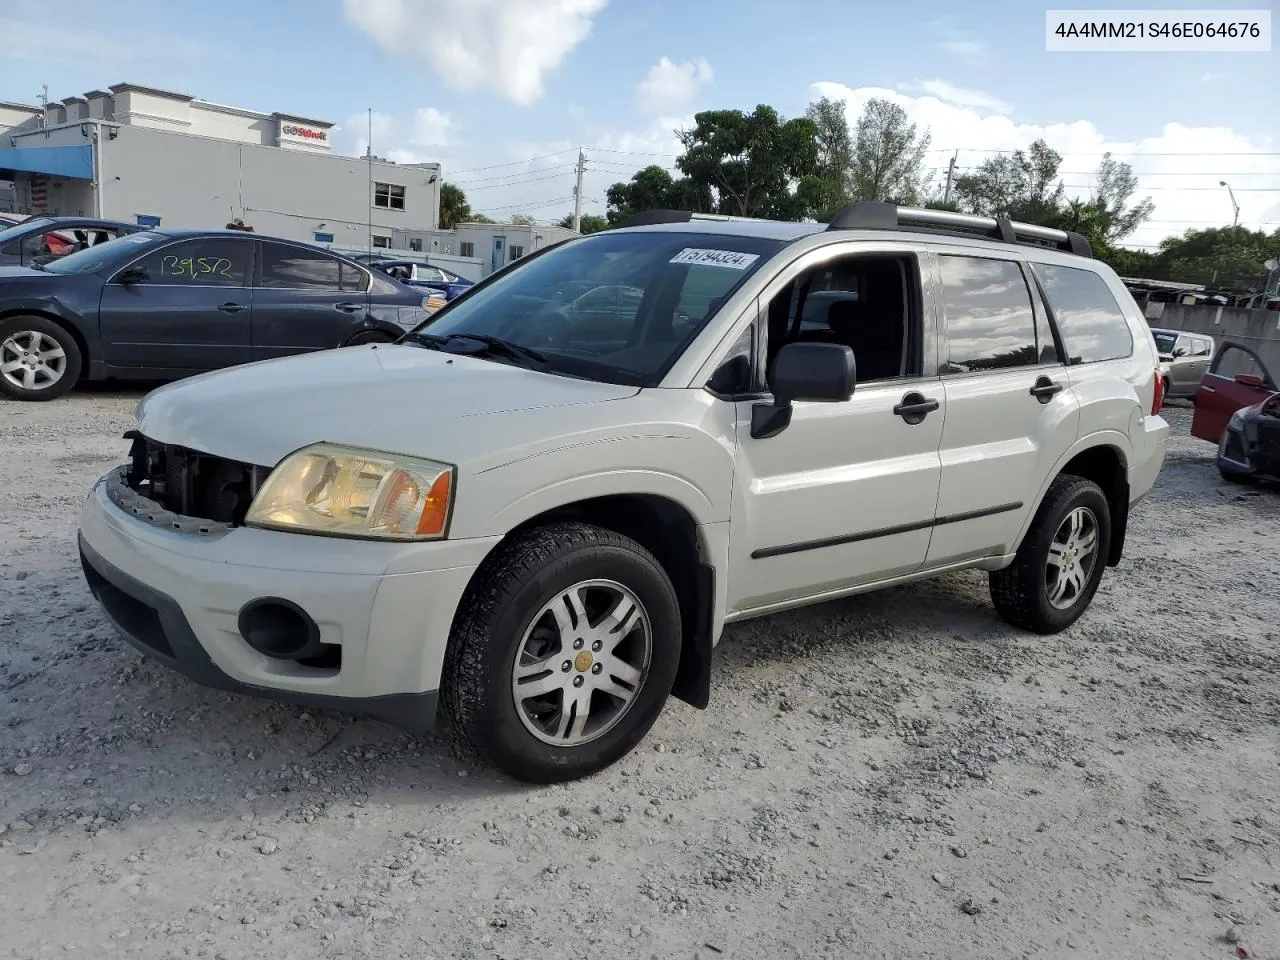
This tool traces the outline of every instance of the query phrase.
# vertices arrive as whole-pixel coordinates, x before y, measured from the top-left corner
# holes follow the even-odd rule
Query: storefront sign
[[[281,121],[279,128],[280,139],[328,146],[329,141],[329,131],[315,127],[287,121]]]

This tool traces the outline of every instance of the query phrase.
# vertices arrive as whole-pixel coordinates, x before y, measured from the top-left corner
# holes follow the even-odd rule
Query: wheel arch
[[[1060,458],[1043,482],[1016,541],[1015,549],[1022,543],[1055,478],[1063,474],[1077,475],[1096,482],[1106,496],[1111,515],[1111,540],[1107,560],[1107,566],[1116,566],[1122,557],[1129,510],[1128,465],[1130,461],[1128,437],[1117,431],[1102,431],[1081,439]]]
[[[31,316],[40,318],[55,324],[67,332],[75,341],[83,359],[80,379],[89,379],[92,366],[100,363],[101,359],[97,350],[98,343],[90,344],[90,340],[76,323],[66,317],[45,308],[35,307],[0,308],[0,324],[15,317]]]
[[[667,496],[649,493],[603,494],[560,504],[529,517],[514,526],[493,546],[494,551],[512,538],[542,526],[565,522],[582,522],[613,531],[636,541],[653,554],[669,577],[679,600],[682,626],[681,655],[671,695],[701,710],[709,704],[712,654],[716,637],[717,566],[712,562],[712,545],[707,543],[695,516],[685,505]],[[479,576],[482,565],[472,577]]]

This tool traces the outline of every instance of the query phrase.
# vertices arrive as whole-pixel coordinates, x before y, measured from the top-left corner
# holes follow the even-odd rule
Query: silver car
[[[1213,356],[1215,343],[1212,337],[1180,331],[1153,328],[1152,332],[1158,350],[1165,397],[1193,398]]]

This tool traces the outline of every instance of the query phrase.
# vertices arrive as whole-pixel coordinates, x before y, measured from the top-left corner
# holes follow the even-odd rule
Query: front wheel
[[[463,599],[453,629],[444,670],[444,703],[456,728],[478,753],[510,776],[533,783],[562,782],[589,775],[615,762],[636,746],[656,721],[671,691],[681,651],[681,621],[677,597],[667,574],[650,552],[630,538],[586,523],[562,523],[534,529],[505,543],[482,565]]]
[[[81,372],[82,358],[78,344],[72,335],[60,325],[40,316],[15,316],[0,322],[0,392],[19,400],[36,401],[52,400],[65,394],[75,385]]]
[[[990,593],[997,613],[1009,624],[1043,634],[1057,633],[1072,624],[1087,608],[1099,585],[1109,553],[1111,530],[1109,504],[1101,489],[1092,480],[1065,474],[1054,479],[1010,567],[989,574]]]

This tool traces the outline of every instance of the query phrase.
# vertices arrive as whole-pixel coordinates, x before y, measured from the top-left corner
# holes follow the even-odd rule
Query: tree
[[[586,235],[607,229],[610,225],[608,220],[600,215],[581,215],[580,222],[580,233]],[[558,225],[566,229],[572,229],[573,223],[573,215],[569,214],[562,218]]]
[[[491,224],[495,222],[492,218],[480,212],[473,212],[468,222],[486,224]]]
[[[454,229],[459,223],[472,221],[473,215],[470,206],[462,189],[450,183],[443,183],[440,192],[440,228],[446,230]]]
[[[797,185],[797,193],[805,197],[806,203],[820,221],[828,221],[835,210],[848,201],[853,162],[853,143],[843,102],[824,97],[810,104],[805,115],[814,125],[817,150],[817,168],[815,173]]]
[[[1026,151],[1017,150],[1009,154],[1002,153],[983,161],[975,172],[961,175],[955,181],[955,195],[961,210],[990,216],[1005,216],[1013,220],[1041,224],[1051,223],[1060,214],[1064,201],[1065,189],[1058,176],[1063,157],[1038,138]]]
[[[606,193],[607,205],[607,225],[615,225],[637,213],[654,209],[676,209],[700,212],[714,212],[714,204],[709,189],[701,189],[688,178],[674,180],[668,171],[658,165],[652,165],[637,172],[629,182],[617,182]]]
[[[1138,181],[1129,164],[1113,160],[1111,153],[1105,153],[1098,170],[1096,184],[1092,193],[1092,201],[1101,220],[1100,226],[1105,240],[1110,244],[1131,234],[1149,218],[1154,210],[1154,202],[1149,198],[1145,198],[1129,210],[1128,204],[1138,187]]]
[[[817,127],[809,118],[796,118],[784,122],[774,108],[760,104],[750,115],[738,110],[705,111],[695,115],[693,128],[676,133],[686,152],[676,160],[678,168],[686,175],[700,200],[704,191],[713,201],[715,213],[787,220],[801,219],[811,212],[792,186],[818,172]]]
[[[1156,279],[1175,279],[1184,282],[1210,284],[1229,289],[1260,290],[1265,277],[1264,263],[1267,259],[1280,257],[1280,228],[1270,234],[1228,226],[1201,230],[1189,230],[1180,237],[1170,237],[1161,242],[1157,263],[1160,274]]]
[[[508,218],[507,222],[511,224],[524,225],[532,225],[535,221],[530,214],[518,213],[512,215]]]
[[[852,148],[848,194],[857,199],[883,201],[909,205],[917,203],[924,190],[924,162],[931,139],[929,131],[918,132],[915,124],[910,123],[903,108],[885,99],[873,98],[866,103],[857,123]]]

